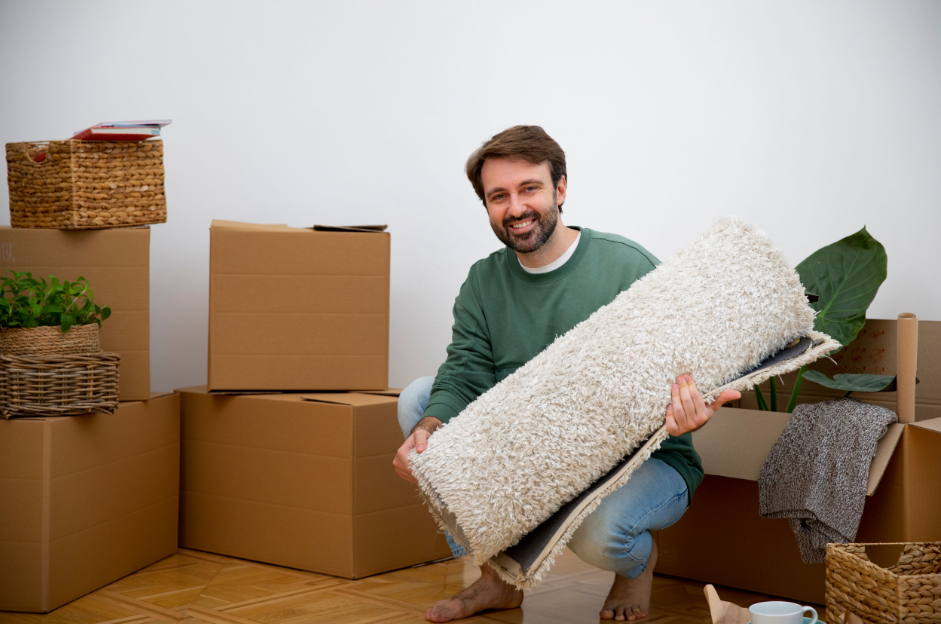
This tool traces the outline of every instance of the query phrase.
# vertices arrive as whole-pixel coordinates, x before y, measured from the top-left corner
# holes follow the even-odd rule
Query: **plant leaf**
[[[810,305],[818,312],[814,324],[814,329],[827,334],[845,346],[854,339],[864,324],[866,311],[887,274],[887,257],[884,247],[863,228],[860,231],[816,251],[795,267],[806,290],[817,294],[820,300]]]
[[[73,316],[66,314],[61,314],[61,329],[62,333],[67,333],[70,329],[73,324]]]
[[[806,371],[803,376],[808,380],[831,389],[854,392],[878,392],[888,387],[894,380],[896,376],[861,374],[837,374],[832,380],[819,371]]]

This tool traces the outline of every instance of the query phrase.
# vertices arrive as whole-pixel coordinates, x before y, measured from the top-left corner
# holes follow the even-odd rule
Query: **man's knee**
[[[632,551],[635,545],[636,535],[632,532],[614,524],[617,519],[603,513],[591,513],[585,520],[573,536],[568,545],[570,549],[582,560],[601,569],[609,571],[618,571],[624,567],[624,556]]]
[[[626,567],[626,559],[635,546],[635,538],[631,536],[622,536],[616,539],[613,535],[587,535],[578,540],[574,539],[568,544],[569,548],[582,560],[602,570],[620,572]]]
[[[421,377],[410,384],[401,392],[398,402],[398,419],[403,436],[407,438],[413,428],[421,418],[429,397],[434,377]]]

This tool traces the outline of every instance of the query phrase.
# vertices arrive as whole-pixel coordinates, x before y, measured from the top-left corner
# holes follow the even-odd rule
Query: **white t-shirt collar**
[[[565,252],[558,259],[547,265],[541,267],[531,268],[524,266],[520,261],[520,265],[527,273],[534,274],[541,274],[550,272],[559,268],[565,264],[569,260],[576,250],[581,236],[581,230],[579,230],[577,237]]]

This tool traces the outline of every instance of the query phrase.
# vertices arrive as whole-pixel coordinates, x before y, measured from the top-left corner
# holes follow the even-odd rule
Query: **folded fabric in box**
[[[797,406],[780,436],[768,455],[759,477],[759,514],[768,518],[787,518],[794,532],[804,564],[825,562],[827,543],[849,543],[854,541],[865,504],[869,469],[879,441],[885,434],[889,425],[898,421],[896,414],[888,409],[849,397],[812,404]]]
[[[431,437],[426,452],[410,454],[411,467],[434,518],[461,543],[479,566],[487,560],[507,581],[523,589],[541,580],[583,519],[611,492],[627,482],[633,469],[654,451],[667,436],[663,421],[674,377],[690,372],[708,402],[725,389],[744,390],[775,375],[797,369],[840,346],[835,340],[812,330],[814,316],[798,277],[767,237],[750,224],[728,217],[552,344],[547,349],[475,401]],[[617,467],[613,475],[554,530],[548,551],[524,570],[501,564],[501,554]],[[762,362],[805,337],[806,347],[799,355],[759,366]]]

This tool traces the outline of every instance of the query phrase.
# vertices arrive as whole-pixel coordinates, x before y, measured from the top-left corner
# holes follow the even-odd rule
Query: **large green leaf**
[[[864,226],[860,231],[820,249],[797,265],[796,269],[806,290],[819,295],[819,300],[810,305],[818,311],[813,328],[830,336],[845,346],[854,339],[864,324],[866,311],[887,274],[887,257],[884,247],[866,231]]]
[[[829,388],[851,392],[878,392],[886,388],[895,380],[895,376],[862,374],[836,374],[832,380],[822,373],[817,371],[806,371],[803,376],[808,380]]]

